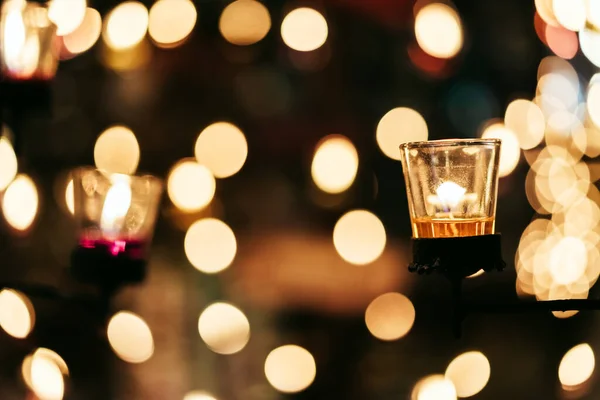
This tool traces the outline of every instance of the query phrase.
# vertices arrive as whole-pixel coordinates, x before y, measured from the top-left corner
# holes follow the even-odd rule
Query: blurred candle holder
[[[47,6],[38,3],[21,0],[5,0],[1,7],[0,30],[0,51],[4,81],[48,81],[55,76],[58,63],[58,50],[56,38],[56,27],[49,19]]]
[[[460,279],[481,270],[503,269],[504,263],[501,258],[500,235],[495,233],[495,215],[497,198],[498,172],[501,140],[497,139],[457,139],[404,143],[400,148],[413,235],[413,262],[409,268],[413,272],[424,273],[436,270]]]
[[[112,174],[90,168],[82,168],[74,172],[74,214],[77,227],[77,245],[72,254],[71,269],[73,276],[80,281],[101,286],[103,290],[112,291],[122,285],[140,282],[144,279],[149,248],[152,238],[163,185],[159,179],[150,175],[140,176],[131,176],[120,174]]]

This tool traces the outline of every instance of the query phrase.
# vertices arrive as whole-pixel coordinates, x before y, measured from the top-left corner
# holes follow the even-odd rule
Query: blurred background
[[[31,282],[85,294],[67,275],[69,254],[75,243],[71,170],[84,164],[122,173],[149,173],[163,178],[165,187],[145,283],[119,292],[108,319],[99,318],[76,301],[57,302],[7,289],[0,291],[0,399],[96,399],[273,400],[278,399],[411,400],[495,399],[595,399],[600,396],[595,365],[600,317],[593,313],[468,316],[461,340],[452,337],[448,285],[441,277],[413,277],[407,272],[411,231],[398,145],[407,141],[463,137],[497,137],[503,139],[496,230],[502,233],[506,272],[474,276],[465,283],[465,297],[474,302],[593,298],[600,269],[600,193],[595,185],[600,175],[600,6],[599,0],[488,0],[484,1],[340,0],[142,0],[54,0],[33,12],[35,22],[49,18],[56,26],[56,38],[31,38],[21,0],[3,1],[1,33],[4,80],[12,83],[1,88],[3,131],[0,141],[0,279],[4,282]],[[57,71],[45,67],[54,50],[61,57]]]

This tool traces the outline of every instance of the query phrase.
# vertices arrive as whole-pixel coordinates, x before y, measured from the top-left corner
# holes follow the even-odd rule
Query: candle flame
[[[24,77],[29,77],[33,75],[39,63],[40,47],[36,34],[28,38],[23,13],[26,3],[21,1],[11,1],[6,4],[7,12],[6,18],[4,22],[4,30],[2,33],[3,43],[4,61],[8,69]]]
[[[466,189],[455,183],[451,181],[446,181],[441,184],[436,190],[437,196],[441,204],[445,208],[454,209],[464,198],[465,192],[466,194]]]
[[[123,225],[125,217],[126,216],[131,205],[132,195],[130,184],[127,179],[113,179],[114,184],[110,188],[106,196],[101,216],[101,228],[104,233],[110,235],[114,235],[120,231]]]

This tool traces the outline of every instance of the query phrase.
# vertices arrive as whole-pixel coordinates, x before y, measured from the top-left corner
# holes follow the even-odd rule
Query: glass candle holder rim
[[[108,171],[89,166],[82,166],[76,168],[71,171],[71,175],[74,177],[81,175],[88,172],[98,172],[107,177],[114,176],[114,175],[121,176],[126,176],[135,179],[146,179],[148,180],[161,191],[164,183],[162,179],[154,175],[147,173],[142,173],[128,174],[108,172]]]
[[[469,139],[446,139],[411,142],[402,143],[399,147],[401,149],[399,150],[424,148],[447,147],[481,146],[490,145],[498,147],[501,145],[501,139],[495,138],[471,138]]]

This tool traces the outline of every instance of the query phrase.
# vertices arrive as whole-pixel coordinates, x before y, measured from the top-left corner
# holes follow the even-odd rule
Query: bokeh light
[[[184,396],[183,400],[218,400],[213,395],[207,392],[203,391],[193,391],[188,393]]]
[[[184,41],[190,34],[193,30],[197,20],[197,11],[192,1],[188,0],[159,0],[154,3],[149,12],[148,29],[149,35],[155,43],[161,47],[173,47],[178,45]]]
[[[529,100],[521,99],[517,99],[510,103],[506,109],[505,118],[505,126],[513,132],[516,136],[520,147],[525,150],[534,148],[540,144],[543,140],[546,123],[544,115],[538,106]]]
[[[68,210],[71,214],[74,214],[74,184],[73,179],[70,179],[67,184],[65,188],[65,204]]]
[[[405,296],[399,293],[392,292],[381,295],[373,300],[366,309],[365,316],[365,320],[367,327],[373,336],[385,341],[389,341],[396,340],[406,335],[413,326],[415,318],[415,310],[411,301]]]
[[[549,48],[558,56],[565,59],[572,59],[576,55],[579,48],[578,37],[576,33],[562,27],[554,27],[546,24],[544,35],[545,40]]]
[[[600,29],[600,2],[593,0],[585,0],[586,4],[586,13],[587,21],[596,29]]]
[[[429,55],[439,58],[450,58],[455,56],[461,49],[463,45],[463,30],[460,18],[456,11],[448,5],[440,3],[432,3],[425,6],[418,11],[415,20],[415,34],[417,42],[422,49]]]
[[[453,382],[457,395],[462,398],[470,397],[475,395],[481,391],[487,384],[490,378],[491,372],[490,364],[486,356],[482,353],[478,351],[470,351],[461,354],[451,361],[446,370],[445,376]]]
[[[600,30],[588,28],[585,28],[579,31],[579,36],[580,46],[583,53],[595,66],[600,67]]]
[[[148,28],[149,18],[149,14],[147,8],[141,3],[137,1],[125,1],[116,6],[106,17],[103,33],[103,37],[106,44],[113,50],[125,50],[133,47],[142,41],[146,34]]]
[[[20,292],[10,289],[4,289],[0,291],[0,326],[5,332],[14,337],[21,339],[27,337],[34,327],[35,319],[35,312],[33,306],[28,298]]]
[[[132,174],[136,171],[140,157],[140,150],[139,145],[134,133],[128,128],[124,126],[112,126],[104,131],[98,138],[95,144],[94,151],[94,157],[96,168],[112,173]]]
[[[11,143],[8,138],[0,136],[0,192],[6,189],[16,176],[18,169],[18,163],[17,158]]]
[[[558,371],[558,376],[560,381],[563,386],[568,388],[575,387],[584,383],[592,376],[595,368],[595,359],[594,352],[588,343],[582,343],[570,349],[563,357],[560,363]]]
[[[329,193],[339,193],[344,191],[350,187],[356,178],[359,162],[357,150],[349,139],[341,135],[331,135],[324,138],[317,144],[311,167],[311,171],[312,177],[316,185],[322,190]]]
[[[57,35],[63,36],[72,33],[81,25],[84,20],[87,5],[86,0],[53,0],[49,2],[48,11],[48,17],[57,27]]]
[[[210,305],[201,313],[198,323],[198,327],[199,333],[202,339],[211,350],[220,354],[233,354],[242,350],[246,345],[250,338],[250,327],[248,319],[242,311],[236,307],[228,303],[218,302]]]
[[[141,363],[146,361],[154,354],[154,341],[151,330],[145,321],[139,316],[133,313],[125,311],[121,311],[112,316],[108,324],[107,331],[108,340],[115,353],[123,360],[130,363]]]
[[[551,26],[555,26],[556,27],[560,25],[556,19],[554,14],[552,0],[535,0],[536,11],[540,16],[545,23]]]
[[[72,54],[80,54],[90,49],[97,41],[100,36],[102,29],[102,19],[100,14],[97,10],[88,7],[85,12],[85,15],[82,22],[76,30],[63,37],[63,43],[66,49]]]
[[[353,210],[343,215],[337,222],[334,228],[333,235],[333,239],[334,245],[338,253],[343,259],[352,264],[359,265],[363,265],[368,264],[376,260],[382,253],[385,248],[386,240],[386,234],[384,226],[380,219],[372,213],[366,210]]]
[[[236,126],[227,122],[218,122],[210,125],[201,132],[195,144],[195,157],[200,164],[204,165],[210,169],[216,178],[227,178],[237,173],[243,166],[246,160],[248,153],[248,147],[246,139],[242,131]]]
[[[23,174],[19,174],[10,184],[6,190],[2,202],[2,209],[4,217],[9,224],[18,231],[25,231],[30,227],[35,219],[38,211],[39,200],[37,187],[31,178]]]
[[[235,236],[233,232],[229,226],[220,220],[212,218],[206,218],[195,222],[189,228],[185,236],[184,243],[185,253],[190,263],[197,269],[205,273],[216,273],[221,271],[228,267],[234,260],[237,250],[237,244]]]
[[[55,352],[45,348],[39,348],[24,358],[21,370],[24,382],[33,392],[38,400],[59,400],[63,398],[65,387],[64,376],[69,376],[69,372],[66,362]]]
[[[175,206],[179,209],[186,212],[191,212],[200,210],[207,206],[212,200],[214,196],[216,188],[215,178],[210,170],[203,165],[198,164],[195,160],[182,160],[173,167],[169,174],[167,182],[167,190],[169,197]]]
[[[412,391],[411,400],[457,400],[457,393],[452,381],[443,375],[431,375],[419,380]]]
[[[585,0],[552,0],[553,12],[558,22],[566,29],[576,32],[584,28],[586,21],[586,7]]]
[[[520,147],[519,142],[514,132],[501,123],[494,123],[486,128],[482,134],[482,138],[496,138],[502,140],[501,146],[499,170],[498,173],[501,178],[508,175],[515,169],[519,162],[521,150]]]
[[[314,358],[308,350],[296,345],[285,345],[275,349],[270,352],[265,361],[264,371],[268,381],[277,390],[284,393],[296,393],[304,390],[311,385],[316,376],[316,366]]]
[[[403,107],[399,107],[391,110],[382,117],[378,124],[376,132],[376,141],[381,151],[388,157],[395,160],[400,160],[401,158],[399,147],[401,143],[427,140],[428,136],[428,129],[425,119],[416,111],[410,108]]]
[[[266,36],[271,27],[271,19],[268,9],[260,2],[253,0],[237,0],[226,6],[222,13],[219,22],[219,29],[223,37],[229,42],[236,45],[250,45],[258,42]]]
[[[600,128],[600,74],[596,74],[591,80],[590,83],[587,96],[587,109],[589,117],[596,127]],[[0,182],[0,189],[2,186]]]
[[[316,10],[311,8],[303,7],[292,10],[283,19],[281,26],[281,36],[285,44],[292,49],[305,52],[316,50],[325,44],[328,36],[328,25],[324,16]]]

